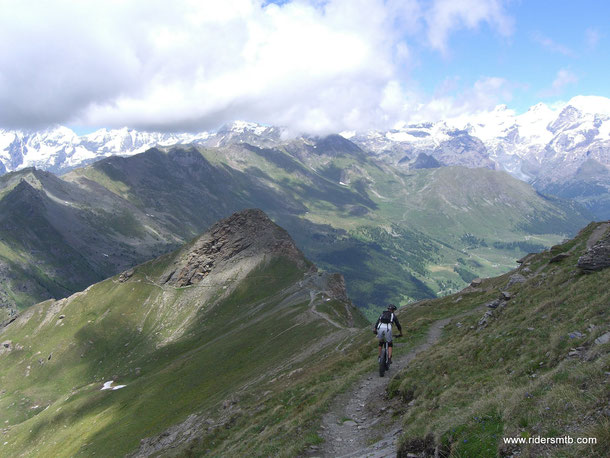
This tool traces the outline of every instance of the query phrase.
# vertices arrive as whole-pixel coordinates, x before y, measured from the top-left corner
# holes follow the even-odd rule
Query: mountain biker
[[[393,304],[389,304],[388,309],[382,312],[375,325],[373,331],[376,334],[379,341],[379,358],[381,358],[381,354],[384,341],[387,341],[388,345],[388,353],[389,363],[391,364],[393,342],[392,344],[392,324],[395,324],[400,333],[397,337],[402,337],[402,328],[394,312],[398,308]]]

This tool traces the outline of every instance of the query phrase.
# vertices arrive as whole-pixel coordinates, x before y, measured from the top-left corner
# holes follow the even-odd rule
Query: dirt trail
[[[402,430],[400,420],[395,421],[392,417],[393,410],[391,402],[386,399],[386,388],[392,376],[404,367],[420,353],[427,350],[439,340],[443,329],[450,321],[480,311],[480,308],[434,322],[429,329],[425,342],[421,344],[406,354],[394,356],[391,370],[382,378],[375,372],[368,374],[348,392],[341,395],[335,400],[330,410],[323,418],[321,436],[326,440],[319,450],[314,448],[309,451],[308,456],[339,457],[365,457],[376,458],[396,456],[396,442]],[[400,342],[395,342],[395,348],[401,346]]]

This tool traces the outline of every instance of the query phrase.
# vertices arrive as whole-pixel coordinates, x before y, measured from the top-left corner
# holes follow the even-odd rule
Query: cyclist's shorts
[[[377,337],[380,342],[383,341],[392,342],[392,329],[391,325],[387,326],[386,324],[381,323],[379,326],[377,333]]]

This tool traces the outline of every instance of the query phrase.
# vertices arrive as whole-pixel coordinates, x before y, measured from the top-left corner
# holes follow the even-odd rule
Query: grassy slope
[[[281,289],[283,284],[261,285],[258,273],[226,299],[223,307],[203,308],[201,324],[188,329],[183,340],[156,349],[156,342],[171,333],[171,327],[144,321],[144,333],[137,330],[148,307],[158,298],[158,288],[144,281],[159,274],[170,261],[168,257],[146,265],[128,283],[102,282],[71,302],[64,319],[78,322],[81,330],[75,334],[68,322],[54,319],[35,338],[36,345],[0,356],[2,392],[0,396],[0,411],[10,423],[2,437],[8,454],[26,451],[35,456],[72,453],[81,455],[123,453],[134,448],[142,437],[154,435],[195,412],[207,420],[191,437],[175,444],[172,454],[293,456],[319,441],[319,421],[333,397],[374,369],[376,348],[369,331],[335,331],[325,322],[292,321],[309,301],[296,302],[275,319],[247,322],[225,342],[206,326],[228,322],[231,308],[243,303],[244,311],[263,312],[274,301],[252,308],[262,293]],[[417,358],[390,382],[389,394],[405,403],[398,412],[404,419],[403,445],[428,434],[455,456],[496,456],[502,436],[596,436],[603,445],[587,450],[576,448],[525,451],[536,457],[543,452],[568,456],[597,453],[608,445],[608,419],[598,414],[609,401],[605,385],[610,366],[607,346],[594,346],[594,339],[609,329],[607,289],[610,269],[584,276],[573,267],[595,225],[589,227],[575,240],[529,259],[527,268],[536,276],[509,289],[514,296],[482,330],[475,329],[486,303],[504,290],[510,274],[484,280],[482,289],[418,303],[401,309],[400,316],[406,336],[395,349],[405,353],[422,341],[431,322],[474,310],[448,325],[440,342]],[[17,343],[26,343],[45,315],[38,310],[53,306],[50,301],[27,311],[34,314],[28,328],[2,333]],[[99,392],[100,384],[110,377],[128,386],[116,392]],[[193,299],[187,290],[176,290],[169,303],[184,304]],[[331,303],[321,301],[316,308],[341,321]],[[574,347],[585,346],[587,358],[567,358],[567,353]],[[228,376],[217,384],[206,375],[222,367]],[[339,339],[339,344],[315,347],[329,332]],[[215,348],[226,348],[232,359],[205,350],[211,340]],[[547,264],[551,256],[570,250],[570,257],[558,263]],[[289,267],[277,265],[287,281],[292,281]],[[312,348],[299,361],[290,358],[305,348]],[[270,334],[285,332],[280,344]],[[569,337],[576,330],[582,337]],[[239,389],[250,380],[246,391]]]
[[[160,249],[164,252],[176,244],[176,238],[169,234],[127,202],[101,187],[91,191],[62,180],[50,173],[31,169],[26,169],[0,178],[0,188],[0,301],[3,306],[20,309],[50,297],[61,298],[158,254]]]
[[[595,338],[608,331],[610,324],[608,283],[610,279],[610,269],[587,275],[580,272],[575,266],[595,225],[593,223],[580,233],[578,238],[534,257],[527,268],[534,272],[525,284],[516,284],[508,289],[514,296],[503,309],[497,309],[487,328],[477,329],[482,312],[453,322],[447,327],[442,341],[410,364],[409,368],[394,378],[390,387],[390,394],[415,403],[404,412],[403,453],[417,450],[416,440],[429,434],[455,456],[494,456],[503,449],[502,437],[560,436],[597,437],[600,444],[592,448],[533,446],[523,450],[525,456],[555,455],[560,456],[602,456],[610,444],[609,419],[601,413],[610,401],[606,385],[610,368],[609,345],[594,345]],[[447,308],[459,303],[477,307],[498,296],[499,291],[504,290],[509,279],[507,275],[483,281],[483,291],[454,295],[429,303],[424,307]],[[548,264],[550,257],[570,250],[570,257],[560,262]],[[584,347],[581,357],[568,357],[571,348]],[[406,312],[405,321],[409,322],[419,307],[414,307]]]
[[[92,271],[83,258],[45,218],[45,205],[39,197],[39,192],[24,181],[6,193],[0,201],[0,262],[7,266],[3,275],[3,283],[0,293],[6,304],[21,307],[30,305],[33,298],[45,297],[49,294],[60,297],[85,287],[102,278],[97,272]]]
[[[239,396],[244,386],[248,386],[248,397],[260,391],[260,373],[286,377],[279,385],[290,386],[286,373],[298,363],[290,359],[308,345],[338,332],[328,321],[314,316],[308,311],[309,291],[305,290],[285,303],[285,298],[295,292],[294,283],[305,275],[290,261],[276,257],[254,271],[242,282],[227,296],[221,284],[213,295],[205,288],[162,288],[150,282],[174,259],[169,255],[140,267],[128,282],[118,283],[114,277],[60,302],[48,301],[27,309],[25,318],[2,330],[2,341],[12,341],[13,351],[0,355],[0,413],[3,426],[1,456],[12,456],[23,453],[33,456],[118,456],[136,448],[141,438],[157,434],[194,412],[205,412],[210,418],[217,417],[222,401]],[[306,357],[317,359],[330,352],[329,344],[350,336],[348,332],[342,331]],[[100,391],[102,383],[109,379],[128,386],[118,391]],[[347,322],[346,318],[334,309],[330,317],[337,322]],[[196,318],[183,325],[190,312],[199,307]],[[316,440],[309,436],[298,443]],[[278,337],[288,331],[290,339]],[[356,312],[357,323],[365,324]]]

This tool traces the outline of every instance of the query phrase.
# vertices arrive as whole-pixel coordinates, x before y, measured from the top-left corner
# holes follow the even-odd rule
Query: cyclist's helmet
[[[394,311],[398,308],[393,304],[389,304],[388,309],[388,310],[393,311]]]

